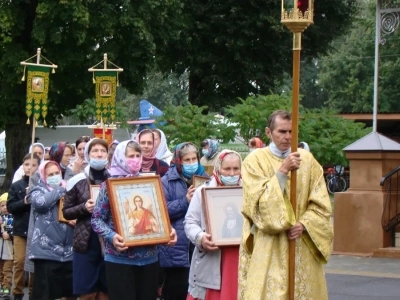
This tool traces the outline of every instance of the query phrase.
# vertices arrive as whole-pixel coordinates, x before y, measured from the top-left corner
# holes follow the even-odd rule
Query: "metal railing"
[[[399,197],[400,181],[400,165],[399,167],[391,171],[382,177],[380,184],[382,187],[386,187],[386,193],[383,212],[381,221],[382,227],[385,231],[392,231],[393,238],[392,241],[393,246],[395,246],[395,238],[394,238],[396,227],[400,222],[400,201]]]

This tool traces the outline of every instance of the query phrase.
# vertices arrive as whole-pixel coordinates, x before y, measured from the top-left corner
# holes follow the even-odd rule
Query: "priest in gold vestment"
[[[328,299],[326,283],[323,267],[327,262],[330,255],[333,236],[333,228],[330,220],[331,214],[331,205],[324,178],[322,168],[310,152],[299,148],[297,152],[290,153],[291,133],[291,114],[284,111],[276,111],[270,116],[266,132],[272,141],[268,147],[256,150],[248,155],[243,163],[242,174],[244,198],[243,207],[244,222],[239,257],[239,285],[238,300],[289,300],[289,239],[296,239],[295,256],[295,299],[310,300],[321,300]],[[297,197],[296,218],[290,202],[290,170],[297,170]]]

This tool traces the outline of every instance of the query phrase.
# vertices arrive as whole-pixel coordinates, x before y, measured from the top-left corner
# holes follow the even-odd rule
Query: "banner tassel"
[[[23,76],[21,80],[21,81],[25,81],[25,77],[26,65],[24,67]]]
[[[26,124],[30,125],[28,124],[30,124],[30,119],[28,117]]]
[[[95,78],[95,74],[94,73],[96,72],[93,72],[93,84],[97,83],[96,82]]]

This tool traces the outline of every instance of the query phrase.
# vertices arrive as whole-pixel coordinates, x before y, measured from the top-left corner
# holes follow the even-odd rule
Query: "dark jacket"
[[[86,201],[91,198],[89,180],[91,184],[95,184],[93,179],[88,179],[82,172],[69,180],[67,187],[67,192],[64,199],[63,214],[67,220],[77,220],[74,232],[73,248],[75,252],[85,253],[87,250],[89,238],[92,231],[91,218],[92,213],[88,212],[85,206]],[[109,174],[106,170],[104,173],[104,181],[108,178]],[[77,178],[78,178],[78,182],[73,183]],[[72,188],[69,184],[73,184]]]
[[[170,167],[167,163],[163,161],[156,158],[155,158],[153,163],[150,169],[150,172],[156,172],[156,175],[160,175],[160,177],[162,177],[166,174]],[[140,172],[143,172],[141,169]]]
[[[23,176],[23,178],[13,183],[10,188],[8,197],[7,206],[7,211],[14,216],[13,225],[13,235],[21,237],[27,237],[28,228],[29,224],[29,218],[31,206],[30,204],[25,204],[24,199],[26,195],[26,189],[29,183],[29,176]]]
[[[175,166],[170,168],[161,180],[166,200],[171,226],[176,230],[178,238],[177,244],[172,247],[159,245],[159,259],[161,267],[190,267],[189,256],[189,241],[185,234],[183,222],[190,203],[186,200],[186,195],[188,187],[186,182],[182,179]],[[208,177],[208,176],[205,172],[198,175]]]

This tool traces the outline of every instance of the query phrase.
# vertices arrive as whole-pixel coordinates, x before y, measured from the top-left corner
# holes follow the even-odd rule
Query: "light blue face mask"
[[[103,159],[90,158],[89,164],[91,168],[95,169],[96,170],[101,170],[105,168],[108,163],[108,159],[107,158]]]
[[[207,149],[202,149],[202,153],[204,156],[208,156],[209,154],[209,150]]]
[[[189,178],[190,177],[194,175],[198,169],[198,162],[196,162],[192,164],[182,164],[182,172],[184,176]]]
[[[53,188],[58,187],[60,184],[62,180],[62,178],[61,174],[57,174],[59,175],[54,175],[50,177],[47,178],[46,181],[49,186]]]
[[[221,181],[223,185],[228,186],[233,186],[238,184],[239,180],[239,175],[229,176],[227,176],[221,175]]]

